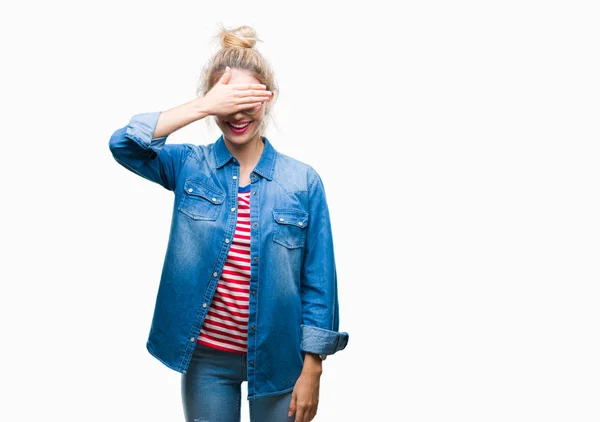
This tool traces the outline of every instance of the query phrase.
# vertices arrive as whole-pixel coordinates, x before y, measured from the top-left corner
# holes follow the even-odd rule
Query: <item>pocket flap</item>
[[[225,193],[219,190],[218,188],[209,186],[203,182],[193,179],[187,178],[184,184],[184,193],[188,195],[201,197],[215,204],[222,204],[225,199]]]
[[[304,211],[300,210],[288,209],[273,209],[273,216],[275,221],[280,224],[287,224],[296,226],[302,228],[306,227],[308,224],[308,220],[309,214]]]

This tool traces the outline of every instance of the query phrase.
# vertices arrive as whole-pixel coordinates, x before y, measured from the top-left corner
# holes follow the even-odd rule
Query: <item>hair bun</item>
[[[256,33],[254,29],[248,26],[244,25],[232,30],[227,30],[223,29],[221,32],[221,46],[224,48],[253,48],[257,41]]]

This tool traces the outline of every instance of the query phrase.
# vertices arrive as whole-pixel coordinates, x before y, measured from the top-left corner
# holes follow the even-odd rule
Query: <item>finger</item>
[[[246,110],[256,108],[258,112],[259,107],[262,106],[262,103],[250,103],[248,104],[242,104],[238,105],[237,111]]]
[[[292,394],[292,396],[290,404],[288,413],[288,417],[291,417],[294,413],[296,410],[296,398],[295,394]]]
[[[299,407],[296,412],[296,417],[294,422],[305,422],[305,417],[304,419],[305,414],[304,409],[305,408]]]
[[[255,103],[260,103],[264,102],[268,100],[268,98],[264,97],[259,97],[252,96],[248,97],[241,97],[236,100],[236,104],[240,104]]]
[[[273,96],[273,91],[269,91],[257,89],[238,89],[233,92],[233,95],[238,98],[241,97],[247,97],[251,95],[269,98]]]
[[[311,409],[309,408],[307,408],[304,413],[304,417],[303,422],[310,422],[312,418],[311,417]]]
[[[269,98],[273,95],[271,91],[263,90],[240,90],[235,93],[235,94],[239,99],[239,97],[250,96],[257,96]]]
[[[232,85],[233,89],[240,90],[247,90],[251,89],[256,90],[266,90],[266,85],[262,84],[234,84],[236,85]]]
[[[224,84],[227,84],[229,80],[231,75],[230,68],[231,67],[227,66],[226,67],[225,71],[219,80],[218,84],[219,83]]]

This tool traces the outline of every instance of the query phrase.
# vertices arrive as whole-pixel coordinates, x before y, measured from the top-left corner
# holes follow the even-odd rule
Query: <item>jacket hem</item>
[[[147,351],[151,354],[151,355],[162,363],[169,368],[177,372],[181,373],[185,373],[180,367],[172,365],[167,362],[158,356],[158,355],[155,350],[151,347],[149,343],[147,341],[146,346]]]
[[[269,396],[284,394],[294,390],[295,384],[294,385],[283,390],[281,390],[274,392],[258,394],[250,395],[247,396],[247,400],[251,400]]]

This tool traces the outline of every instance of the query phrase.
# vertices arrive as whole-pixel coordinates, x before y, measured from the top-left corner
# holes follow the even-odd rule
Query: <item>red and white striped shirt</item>
[[[239,188],[238,197],[238,210],[235,234],[231,245],[212,301],[197,340],[201,344],[221,350],[242,354],[247,352],[247,332],[249,309],[249,292],[251,272],[250,255],[250,185]]]

